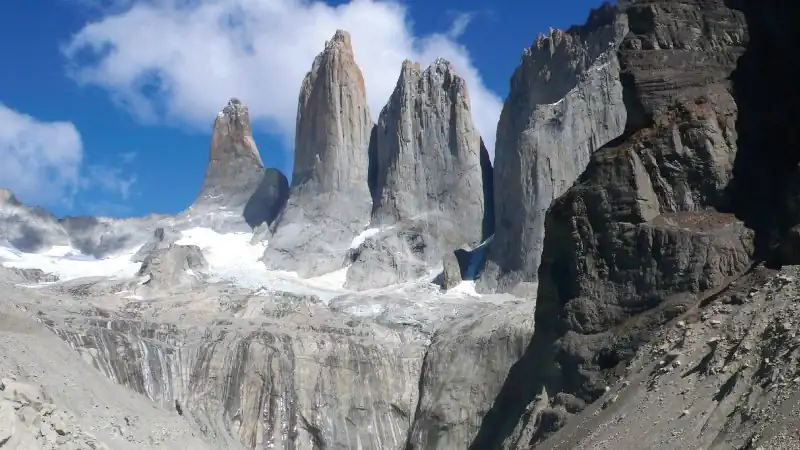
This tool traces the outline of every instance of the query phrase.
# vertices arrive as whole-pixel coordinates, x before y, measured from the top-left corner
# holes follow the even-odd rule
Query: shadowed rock
[[[527,416],[526,410],[544,385],[551,398],[560,392],[591,402],[599,398],[644,343],[656,337],[664,324],[713,296],[752,268],[755,245],[754,233],[733,215],[715,210],[724,198],[737,153],[736,126],[737,107],[729,81],[747,42],[747,28],[742,15],[719,2],[663,1],[626,2],[616,22],[627,22],[631,31],[620,45],[619,56],[627,119],[625,133],[590,156],[588,165],[573,187],[553,202],[546,215],[544,248],[539,275],[534,337],[525,355],[511,373],[472,448],[477,449],[533,444],[555,430],[541,418]],[[640,443],[645,447],[662,447],[654,443]],[[523,271],[530,280],[532,266]]]
[[[264,171],[262,180],[258,187],[245,205],[243,213],[246,222],[254,229],[263,224],[271,224],[278,216],[285,205],[288,198],[289,190],[289,185],[286,176],[278,170],[273,168],[269,168]]]
[[[272,227],[274,231],[262,260],[269,268],[295,271],[302,277],[315,276],[341,268],[354,237],[358,235],[369,221],[371,201],[368,183],[368,151],[370,135],[373,127],[367,104],[363,77],[356,63],[348,33],[340,30],[325,44],[325,50],[316,57],[311,70],[302,82],[298,105],[293,173],[289,199],[285,208]]]

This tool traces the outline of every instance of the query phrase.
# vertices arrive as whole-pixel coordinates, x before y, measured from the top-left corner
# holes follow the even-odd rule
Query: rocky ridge
[[[625,16],[618,16],[616,8],[607,3],[603,7],[593,10],[585,25],[573,27],[566,31],[552,30],[546,35],[541,35],[524,53],[520,64],[511,79],[510,91],[503,108],[497,129],[494,187],[495,236],[488,249],[487,262],[480,284],[484,290],[509,292],[528,283],[535,283],[545,236],[545,214],[552,201],[563,194],[586,168],[593,152],[622,134],[626,123],[627,112],[624,104],[617,47],[629,30]]]
[[[465,81],[457,75],[449,62],[440,58],[424,71],[415,63],[404,61],[395,90],[380,115],[373,138],[374,177],[371,227],[383,230],[365,239],[363,243],[352,251],[352,264],[348,269],[346,286],[355,289],[368,289],[416,279],[426,274],[448,253],[461,247],[473,247],[479,244],[491,230],[485,230],[484,170],[492,170],[480,163],[488,154],[472,122],[468,92]]]

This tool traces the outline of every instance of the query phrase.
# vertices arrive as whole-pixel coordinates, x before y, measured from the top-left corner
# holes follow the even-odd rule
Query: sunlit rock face
[[[271,269],[294,271],[304,278],[321,275],[344,267],[349,248],[353,240],[370,220],[371,200],[368,182],[369,159],[368,151],[373,125],[367,104],[363,75],[356,62],[349,34],[341,29],[325,44],[325,48],[315,59],[311,69],[303,80],[299,94],[292,182],[287,205],[272,227],[274,231],[262,260]]]

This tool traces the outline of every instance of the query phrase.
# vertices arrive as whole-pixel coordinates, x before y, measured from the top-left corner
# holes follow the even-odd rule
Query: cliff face
[[[495,411],[516,411],[488,427],[488,420],[480,442],[490,449],[504,441],[507,447],[540,439],[562,425],[567,411],[552,400],[543,416],[523,420],[521,412],[543,388],[551,400],[557,394],[589,403],[602,396],[641,346],[654,337],[666,322],[688,311],[750,270],[755,252],[754,232],[723,208],[739,201],[727,194],[737,155],[737,105],[730,79],[748,44],[748,28],[743,14],[720,2],[688,1],[620,2],[621,21],[627,21],[630,32],[618,47],[627,122],[624,135],[595,152],[575,185],[554,201],[546,214],[544,249],[539,274],[535,335],[516,377],[507,379],[507,394],[499,396]]]
[[[39,311],[38,319],[108,378],[152,400],[163,409],[192,423],[216,448],[281,449],[341,448],[390,449],[460,449],[474,437],[510,366],[520,357],[531,335],[533,304],[518,305],[499,296],[484,304],[465,298],[441,299],[426,306],[427,314],[410,306],[409,296],[420,299],[426,292],[400,293],[384,298],[356,296],[331,299],[274,290],[255,293],[228,285],[174,285],[174,291],[147,291],[135,282],[99,280],[70,281],[29,293],[0,286],[9,307]],[[164,265],[171,259],[162,250],[154,250],[150,258],[162,263],[143,265],[157,280],[175,272]],[[121,292],[156,293],[141,299],[120,296]],[[363,309],[385,308],[386,312],[366,316]],[[419,320],[415,327],[408,324],[409,316]],[[452,314],[454,302],[459,304],[458,314]],[[182,258],[175,245],[170,251]]]
[[[736,128],[737,106],[731,94],[729,78],[747,44],[747,28],[742,14],[716,2],[636,2],[625,9],[631,32],[621,44],[620,55],[628,109],[628,124],[625,137],[595,153],[575,186],[554,202],[547,214],[545,250],[542,262],[537,317],[541,317],[541,336],[558,341],[557,363],[563,378],[558,389],[590,398],[602,391],[602,381],[594,377],[593,370],[611,367],[628,357],[649,328],[630,330],[622,340],[610,331],[649,310],[663,319],[677,313],[683,304],[708,295],[749,269],[754,248],[753,233],[732,215],[715,212],[730,179],[736,153]]]
[[[342,268],[351,243],[369,221],[371,198],[368,183],[369,156],[368,149],[373,125],[369,114],[363,77],[355,61],[349,35],[340,29],[326,45],[325,50],[317,56],[310,71],[303,81],[299,98],[295,145],[295,159],[291,190],[287,205],[272,227],[274,232],[263,258],[264,263],[270,268],[295,271],[303,277],[316,276]]]
[[[368,239],[352,252],[353,263],[348,271],[347,286],[356,289],[374,288],[418,278],[429,271],[428,264],[441,262],[443,255],[460,247],[472,247],[481,242],[484,234],[484,204],[482,155],[486,150],[472,122],[468,92],[465,81],[456,74],[449,62],[439,59],[422,72],[418,64],[404,62],[395,90],[380,115],[373,138],[374,194],[371,227],[392,228]]]
[[[522,60],[511,80],[511,87],[498,124],[494,168],[495,236],[488,250],[486,269],[481,277],[481,285],[488,290],[510,291],[521,282],[535,282],[545,235],[545,212],[555,198],[563,194],[585,169],[593,152],[622,134],[627,120],[617,57],[617,46],[628,30],[625,16],[617,17],[615,8],[606,4],[592,12],[585,25],[573,27],[566,31],[554,30],[538,39],[523,55]]]

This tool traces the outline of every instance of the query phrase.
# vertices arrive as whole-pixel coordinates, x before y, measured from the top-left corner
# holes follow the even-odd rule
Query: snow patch
[[[55,246],[37,253],[28,253],[20,251],[12,246],[8,246],[3,243],[0,247],[0,259],[4,267],[23,269],[39,269],[47,273],[57,275],[60,280],[68,280],[86,277],[107,277],[112,278],[131,277],[139,270],[139,264],[129,261],[137,249],[124,252],[109,258],[99,259],[83,254],[78,250],[69,246]]]
[[[460,296],[466,295],[474,297],[481,297],[483,296],[476,291],[476,283],[473,279],[469,281],[463,281],[454,287],[447,291],[446,295],[451,296],[455,295]]]
[[[346,276],[346,268],[314,278],[302,279],[294,272],[270,270],[260,261],[266,247],[266,242],[251,243],[252,233],[236,233],[220,234],[208,228],[197,227],[181,232],[182,237],[175,244],[180,245],[195,245],[200,248],[207,262],[210,281],[226,281],[248,289],[282,290],[291,292],[317,295],[324,301],[343,292],[343,287]]]

